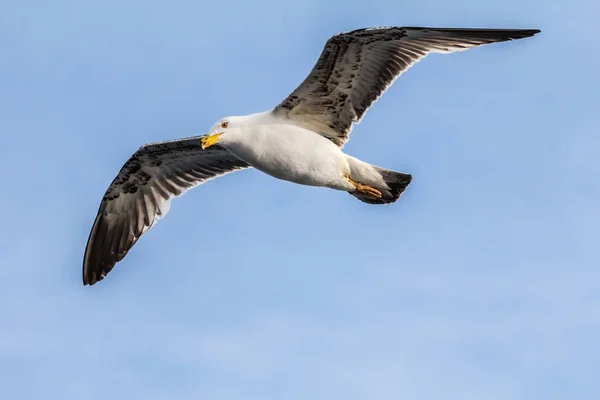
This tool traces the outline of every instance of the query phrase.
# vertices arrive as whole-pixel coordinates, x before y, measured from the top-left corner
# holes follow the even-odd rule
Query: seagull
[[[413,176],[373,165],[346,154],[342,150],[355,123],[359,123],[369,108],[403,72],[430,53],[451,53],[491,43],[527,38],[541,32],[536,29],[472,29],[409,27],[375,27],[355,30],[334,35],[328,39],[314,67],[302,83],[278,105],[266,112],[222,118],[215,123],[206,135],[149,144],[140,147],[125,163],[104,194],[90,233],[83,258],[83,285],[93,285],[102,280],[126,255],[142,235],[167,213],[172,199],[209,180],[236,171],[252,167],[275,178],[299,184],[333,189],[347,192],[359,200],[369,204],[390,204],[396,202],[411,182]]]

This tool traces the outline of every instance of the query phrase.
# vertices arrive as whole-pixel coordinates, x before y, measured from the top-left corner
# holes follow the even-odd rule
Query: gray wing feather
[[[218,145],[203,150],[200,145],[200,136],[178,140],[148,144],[138,149],[124,165],[107,190],[102,200],[87,243],[83,263],[83,285],[92,285],[101,280],[109,273],[117,262],[121,261],[141,236],[154,225],[157,220],[165,216],[169,210],[171,199],[206,181],[227,173],[249,167],[247,163],[237,158]]]
[[[303,126],[328,138],[341,147],[348,139],[353,123],[358,123],[368,109],[385,91],[397,77],[429,53],[448,53],[465,50],[479,45],[531,37],[540,30],[486,29],[448,29],[405,27],[384,27],[361,29],[333,36],[327,41],[319,58],[309,75],[287,98],[274,109],[274,113],[294,120]]]

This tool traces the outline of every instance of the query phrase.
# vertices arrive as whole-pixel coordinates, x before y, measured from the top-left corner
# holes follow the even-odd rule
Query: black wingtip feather
[[[126,226],[117,226],[111,229],[103,214],[99,213],[96,218],[88,239],[85,251],[82,272],[83,286],[87,285],[92,286],[104,279],[109,272],[113,269],[117,262],[121,261],[136,243],[139,238]]]
[[[481,40],[485,43],[503,42],[531,37],[541,32],[539,29],[507,29],[453,28],[434,28],[412,27],[406,27],[406,32],[415,31],[423,32],[424,36],[438,37],[442,39],[446,39]]]
[[[542,31],[539,29],[505,29],[483,28],[446,28],[407,26],[386,26],[382,27],[362,28],[344,32],[334,36],[342,36],[365,35],[371,32],[376,31],[397,30],[431,32],[450,34],[456,37],[463,36],[485,36],[490,39],[505,40],[520,39],[533,36]]]
[[[404,27],[401,29],[421,31],[440,32],[445,32],[452,33],[456,35],[463,35],[467,36],[480,35],[485,35],[491,37],[505,37],[509,36],[520,37],[529,37],[541,32],[539,29],[506,29],[484,28],[445,28],[423,27]]]
[[[101,260],[99,256],[108,234],[109,228],[101,212],[99,212],[95,220],[85,249],[83,267],[82,272],[83,284],[92,286],[103,279],[105,275],[109,272],[116,263],[116,260],[111,259],[109,260]]]

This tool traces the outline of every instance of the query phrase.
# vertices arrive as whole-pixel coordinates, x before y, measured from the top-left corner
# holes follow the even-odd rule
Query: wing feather
[[[289,96],[274,109],[275,114],[288,117],[297,123],[326,137],[341,147],[348,140],[353,124],[359,122],[369,108],[401,74],[429,53],[449,53],[466,50],[480,45],[524,38],[535,35],[540,30],[492,29],[448,29],[405,27],[382,27],[361,29],[333,36],[327,41],[319,58],[309,75]]]
[[[139,148],[123,166],[107,190],[100,204],[86,247],[83,263],[83,284],[92,285],[101,280],[110,272],[116,263],[122,260],[143,234],[169,212],[171,199],[210,179],[250,166],[217,145],[202,151],[199,136],[179,140],[149,144]]]

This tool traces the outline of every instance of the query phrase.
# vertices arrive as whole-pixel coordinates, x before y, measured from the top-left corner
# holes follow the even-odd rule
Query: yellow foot
[[[376,189],[366,185],[364,185],[356,181],[351,178],[346,174],[345,177],[356,189],[358,192],[363,193],[375,198],[382,198],[382,195],[380,191]]]

